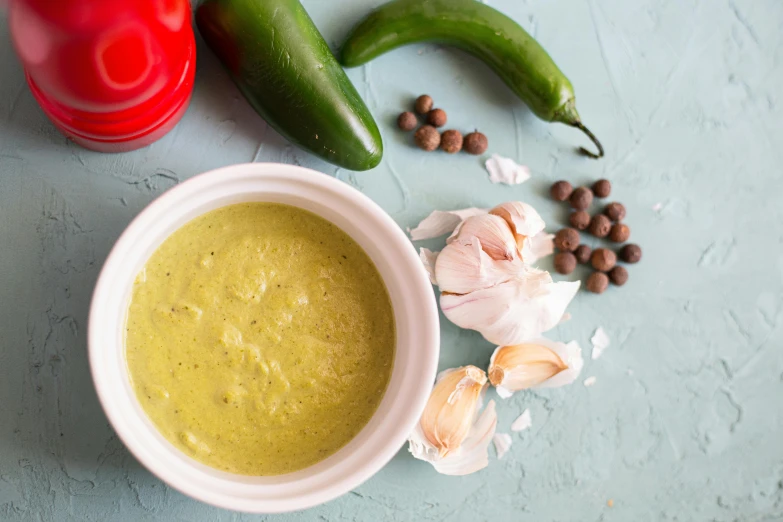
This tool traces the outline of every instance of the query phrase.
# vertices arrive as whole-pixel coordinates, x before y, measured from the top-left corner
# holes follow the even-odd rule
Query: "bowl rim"
[[[227,166],[200,174],[170,189],[151,202],[132,220],[119,237],[106,258],[94,289],[89,312],[87,346],[92,379],[101,407],[117,435],[131,453],[144,467],[175,490],[205,503],[231,510],[252,513],[279,513],[302,510],[330,501],[357,487],[383,468],[403,446],[425,407],[437,369],[440,336],[438,311],[430,281],[412,244],[400,227],[380,206],[355,188],[328,175],[304,167],[275,163],[251,163]],[[104,375],[106,360],[99,352],[107,349],[103,343],[106,329],[98,324],[105,314],[124,314],[125,310],[106,311],[102,305],[115,291],[115,274],[119,271],[125,284],[126,278],[134,279],[137,274],[123,267],[121,258],[124,252],[133,248],[133,239],[159,213],[188,203],[188,196],[199,194],[214,186],[243,180],[268,182],[279,180],[331,192],[348,199],[361,211],[379,222],[384,234],[377,240],[391,242],[399,256],[398,263],[404,267],[406,277],[422,296],[430,295],[421,304],[422,315],[418,317],[424,350],[416,355],[422,373],[431,378],[413,391],[408,391],[407,409],[392,431],[383,433],[385,441],[373,457],[322,489],[276,500],[234,497],[191,483],[180,483],[181,477],[154,459],[130,432],[130,428],[149,430],[146,426],[127,425],[116,405],[117,384]],[[398,362],[400,338],[395,356],[395,366]],[[372,417],[376,418],[381,411],[380,405]],[[173,232],[161,233],[164,239]],[[262,483],[250,487],[265,487]]]

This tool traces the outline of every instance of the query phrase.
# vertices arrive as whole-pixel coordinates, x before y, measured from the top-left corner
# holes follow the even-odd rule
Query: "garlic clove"
[[[526,343],[517,345],[505,346],[497,348],[491,361],[489,372],[490,382],[496,386],[502,385],[506,388],[516,391],[533,387],[556,375],[567,368],[565,362],[553,351],[547,347],[538,344]]]
[[[574,341],[567,344],[540,338],[517,345],[501,346],[496,349],[490,360],[489,377],[501,397],[506,398],[515,392],[523,389],[559,387],[572,382],[577,378],[584,364],[579,345]]]
[[[435,274],[435,268],[437,257],[439,256],[439,252],[434,252],[426,248],[420,248],[420,260],[421,260],[425,270],[427,273],[430,280],[433,285],[438,285],[437,280]]]
[[[502,217],[486,214],[484,215],[470,217],[463,221],[448,240],[449,243],[477,237],[481,242],[482,249],[494,260],[512,260],[518,257],[518,247],[516,238],[508,224]]]
[[[563,316],[566,308],[575,295],[580,285],[580,282],[553,282],[548,272],[523,265],[523,269],[518,272],[514,278],[492,287],[473,291],[465,295],[457,295],[446,292],[441,294],[440,301],[442,311],[447,318],[458,326],[479,331],[489,341],[499,346],[519,344],[536,337],[557,325]]]
[[[529,260],[524,256],[526,248],[525,244],[529,238],[532,238],[543,231],[545,227],[545,223],[539,214],[531,205],[522,202],[514,201],[501,204],[488,211],[490,215],[496,215],[504,219],[511,228],[517,242],[519,251],[523,253],[523,258],[526,263],[530,263],[534,260]],[[528,245],[528,255],[533,254]]]
[[[530,237],[534,236],[545,229],[545,224],[539,213],[530,205],[519,201],[510,201],[497,206],[490,210],[488,214],[500,216],[509,224],[515,234]]]
[[[474,423],[476,412],[480,404],[482,394],[487,386],[487,377],[484,371],[474,366],[467,366],[443,372],[440,376],[426,405],[419,424],[426,440],[437,449],[440,457],[444,457],[459,448],[468,435]]]
[[[473,425],[468,435],[458,449],[444,457],[440,456],[438,450],[427,441],[419,424],[409,438],[409,450],[415,458],[430,462],[437,471],[442,474],[457,476],[466,475],[480,470],[488,466],[488,448],[494,436],[497,424],[497,417],[494,401],[489,401],[486,408]]]
[[[535,388],[551,388],[560,387],[574,382],[581,372],[584,365],[584,361],[579,344],[575,341],[571,341],[567,343],[558,342],[543,338],[539,338],[535,342],[544,344],[557,353],[566,364],[568,368],[540,384]]]
[[[410,236],[413,241],[435,238],[450,233],[464,220],[472,216],[486,214],[487,210],[476,208],[468,208],[464,209],[449,211],[442,211],[436,210],[419,223],[417,227],[408,230]]]
[[[511,279],[525,267],[519,262],[509,262],[493,260],[482,248],[482,243],[477,237],[473,237],[448,244],[438,255],[435,264],[435,277],[442,292],[449,292],[457,294],[465,294],[475,291],[495,286]]]

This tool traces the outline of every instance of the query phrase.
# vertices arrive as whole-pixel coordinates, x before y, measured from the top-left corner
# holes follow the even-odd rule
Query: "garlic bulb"
[[[453,243],[439,254],[435,262],[435,272],[438,284],[442,292],[449,292],[457,294],[465,294],[485,288],[492,287],[509,280],[517,273],[525,268],[521,262],[512,263],[494,260],[486,251],[486,247],[476,236],[468,238],[464,238]]]
[[[442,293],[440,299],[441,309],[447,318],[460,327],[479,331],[487,340],[497,345],[509,345],[518,344],[539,336],[559,323],[567,306],[575,295],[580,285],[580,282],[554,282],[548,272],[526,266],[511,279],[497,285],[463,294]],[[440,274],[436,266],[436,276],[440,284]],[[450,245],[438,256],[443,256]]]
[[[460,327],[479,331],[489,341],[498,345],[514,345],[536,337],[558,324],[579,287],[579,282],[554,282],[548,272],[529,267],[530,263],[553,252],[553,235],[544,233],[545,222],[532,206],[521,202],[506,202],[486,212],[476,208],[447,212],[435,211],[410,233],[413,239],[425,239],[446,233],[449,226],[453,231],[444,249],[438,254],[422,248],[421,258],[432,282],[441,288],[440,304],[446,317]]]
[[[531,240],[545,229],[545,224],[543,220],[536,210],[530,205],[520,202],[506,202],[490,210],[490,215],[495,215],[501,217],[507,224],[513,233],[519,249],[523,256],[523,259],[529,259],[531,247],[529,239]],[[528,255],[525,257],[526,249]]]
[[[481,406],[483,393],[488,385],[486,373],[473,365],[444,371],[440,374],[420,420],[409,439],[409,450],[415,458],[430,462],[441,473],[452,475],[462,475],[474,472],[487,466],[488,460],[488,446],[494,434],[497,420],[494,408],[494,402],[490,401],[483,413],[477,419],[477,413]]]
[[[509,226],[502,217],[488,214],[468,218],[457,227],[447,242],[462,241],[475,237],[481,241],[483,251],[495,260],[505,260],[510,261],[516,259],[520,253],[517,239]]]
[[[498,394],[503,398],[509,397],[513,392],[530,388],[542,388],[557,387],[572,383],[578,376],[584,364],[579,345],[574,341],[567,344],[556,342],[540,337],[521,344],[506,346],[499,346],[492,355],[488,372],[490,381],[497,389]]]

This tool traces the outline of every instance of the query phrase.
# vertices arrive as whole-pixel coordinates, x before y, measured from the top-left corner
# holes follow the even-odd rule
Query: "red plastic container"
[[[86,148],[106,152],[130,151],[151,144],[173,128],[187,109],[193,86],[196,57],[194,36],[190,21],[191,12],[188,0],[9,0],[9,23],[14,46],[23,63],[31,91],[47,115],[64,134]]]

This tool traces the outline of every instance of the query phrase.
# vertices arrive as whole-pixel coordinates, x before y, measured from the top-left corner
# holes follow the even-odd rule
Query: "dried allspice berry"
[[[592,190],[595,196],[601,198],[605,198],[609,196],[611,192],[611,183],[606,179],[599,179],[592,185]]]
[[[618,265],[611,269],[608,274],[609,278],[614,285],[618,286],[622,286],[627,282],[628,278],[628,271],[623,267]]]
[[[575,250],[579,244],[580,237],[578,231],[572,228],[564,228],[557,232],[554,241],[555,246],[561,251],[566,252],[571,252]]]
[[[607,236],[610,232],[612,225],[610,219],[606,216],[602,214],[595,214],[590,221],[589,228],[589,232],[596,237],[603,238]]]
[[[626,225],[622,223],[615,223],[612,227],[609,235],[609,239],[613,242],[618,243],[623,243],[627,241],[630,237],[630,228]]]
[[[426,117],[427,123],[435,127],[441,127],[445,125],[447,121],[447,115],[445,111],[441,109],[437,108],[438,109],[433,109],[428,112]]]
[[[417,145],[422,149],[426,151],[433,151],[439,147],[441,140],[440,133],[433,127],[428,125],[424,125],[417,130],[414,136],[414,139]]]
[[[569,217],[569,222],[573,228],[580,230],[585,230],[589,225],[591,221],[591,217],[586,211],[580,210],[571,213]]]
[[[569,252],[558,252],[554,258],[554,268],[558,273],[566,275],[572,273],[576,267],[577,263],[576,258],[573,253]]]
[[[413,112],[407,111],[400,114],[397,121],[398,126],[401,130],[406,131],[410,131],[414,129],[418,124],[417,118]]]
[[[618,202],[614,202],[607,205],[604,210],[604,214],[610,219],[615,222],[620,221],[625,218],[626,214],[626,210],[623,204]]]
[[[607,272],[613,268],[616,264],[617,258],[616,254],[612,251],[604,248],[598,248],[592,252],[591,261],[592,266],[597,270],[603,272]]]
[[[433,105],[433,101],[430,96],[425,94],[418,97],[415,102],[415,111],[419,114],[424,115],[428,113],[432,109]]]
[[[488,140],[486,136],[478,131],[474,131],[466,135],[464,139],[463,149],[470,154],[477,155],[483,154],[487,150],[488,144]]]
[[[567,200],[571,195],[573,191],[573,187],[569,182],[564,180],[561,180],[556,182],[551,186],[550,191],[551,197],[556,201],[562,202]]]
[[[598,294],[603,293],[608,287],[609,283],[609,279],[607,275],[601,272],[595,272],[588,277],[586,286],[588,291]]]
[[[631,264],[637,263],[641,259],[642,255],[641,249],[638,245],[634,244],[628,244],[623,246],[619,254],[620,259],[625,262]]]
[[[588,245],[580,244],[574,252],[576,259],[580,264],[584,264],[589,262],[592,253],[592,249]]]
[[[445,130],[441,136],[441,148],[448,153],[457,153],[463,148],[463,138],[460,132],[456,130]]]
[[[579,187],[573,191],[570,197],[570,203],[573,208],[577,210],[585,210],[589,207],[593,200],[593,195],[592,191],[588,188],[584,187]]]

